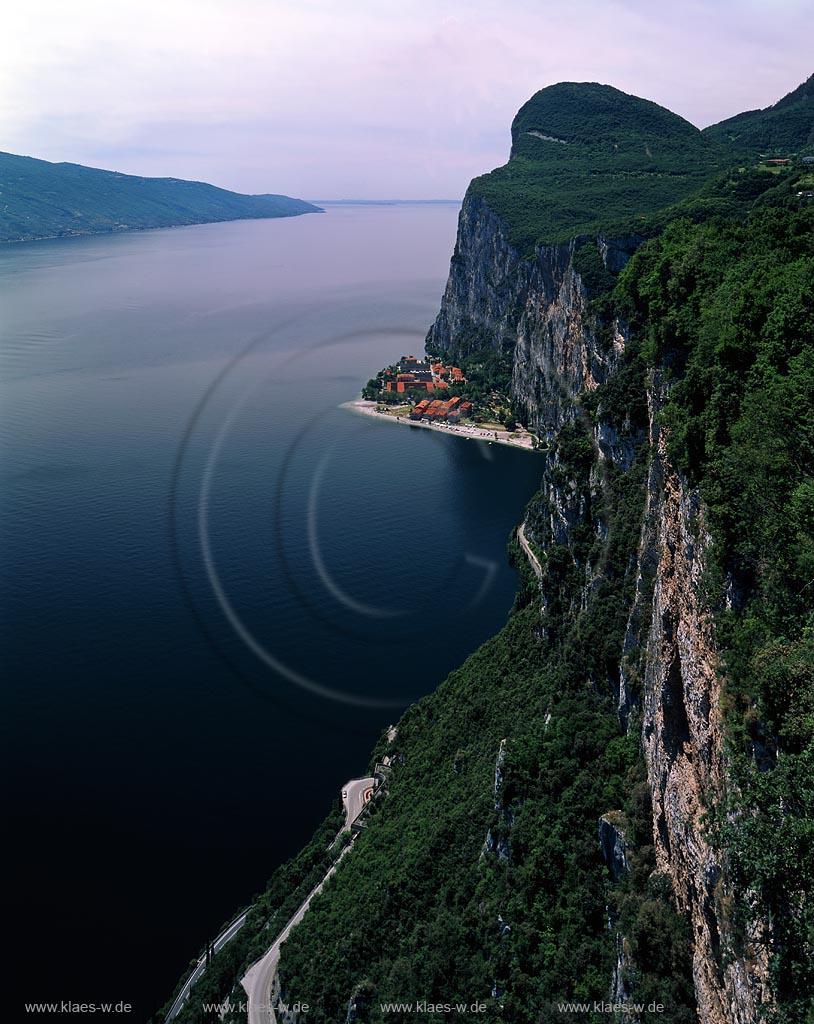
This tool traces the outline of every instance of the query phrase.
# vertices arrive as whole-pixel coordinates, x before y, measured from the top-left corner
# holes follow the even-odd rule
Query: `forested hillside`
[[[730,783],[726,802],[710,810],[709,832],[722,852],[743,905],[732,907],[742,943],[751,910],[772,922],[772,981],[784,1021],[807,1021],[814,1006],[814,856],[814,620],[811,596],[814,572],[814,204],[776,197],[775,203],[759,206],[742,219],[672,223],[660,238],[642,248],[623,277],[619,292],[650,366],[667,368],[675,381],[663,414],[669,456],[698,490],[708,511],[713,541],[703,585],[722,658],[723,700],[729,745]]]
[[[564,83],[540,91],[522,107],[512,123],[512,150],[508,164],[472,181],[469,192],[483,199],[510,228],[511,243],[525,255],[531,252],[535,244],[563,242],[579,234],[605,230],[612,235],[646,229],[650,213],[686,198],[727,164],[726,152],[687,121],[649,101],[642,100],[605,85]]]
[[[33,158],[0,153],[0,242],[133,229],[156,228],[249,218],[286,217],[319,210],[311,204],[281,195],[240,195],[205,183],[169,178],[146,178],[67,163],[55,164]]]
[[[717,142],[726,144],[746,159],[755,159],[761,154],[782,158],[794,153],[798,155],[814,154],[814,126],[812,122],[812,108],[814,104],[814,75],[773,105],[762,110],[748,111],[704,129],[704,135]]]

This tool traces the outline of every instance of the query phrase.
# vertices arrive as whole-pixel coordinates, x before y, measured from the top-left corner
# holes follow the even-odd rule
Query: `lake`
[[[422,349],[424,336],[437,311],[454,243],[458,206],[329,207],[322,215],[0,246],[2,336],[0,498],[2,573],[0,640],[4,654],[4,802],[12,863],[5,869],[19,984],[27,1000],[129,1001],[142,1021],[165,1001],[189,960],[308,838],[348,778],[362,773],[380,732],[501,626],[513,601],[516,579],[506,560],[506,539],[538,485],[542,466],[534,454],[378,421],[341,408],[381,366]]]

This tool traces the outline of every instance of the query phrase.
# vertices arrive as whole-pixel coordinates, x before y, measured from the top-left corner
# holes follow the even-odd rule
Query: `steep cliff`
[[[758,1019],[758,1007],[770,1000],[768,958],[771,930],[767,921],[751,919],[748,930],[749,941],[739,949],[731,927],[733,888],[722,854],[713,848],[704,818],[706,810],[725,800],[729,784],[724,743],[721,666],[709,615],[705,612],[699,591],[711,540],[706,524],[706,512],[695,491],[688,489],[666,457],[663,438],[659,437],[657,457],[661,467],[657,543],[659,559],[654,588],[644,684],[642,736],[653,808],[657,869],[670,875],[677,907],[692,920],[693,972],[701,1020],[713,1024],[747,1024]]]
[[[574,264],[575,251],[593,247],[607,270],[618,274],[643,238],[634,234],[618,240],[582,235],[562,244],[537,246],[532,257],[524,259],[510,242],[508,228],[475,193],[465,197],[459,220],[458,237],[439,314],[427,337],[427,348],[445,353],[453,360],[490,348],[512,359],[512,394],[529,425],[540,431],[557,430],[564,420],[575,416],[574,398],[603,384],[624,350],[624,335],[617,326],[611,338],[598,334],[587,318],[588,293]]]
[[[700,594],[705,552],[711,541],[698,491],[687,487],[668,458],[658,415],[667,389],[653,373],[647,382],[649,414],[646,432],[628,419],[621,433],[605,422],[601,401],[591,417],[583,400],[613,377],[630,339],[628,327],[617,320],[604,325],[589,310],[589,296],[573,259],[581,246],[595,246],[608,270],[622,270],[641,239],[634,236],[618,240],[576,238],[569,244],[536,247],[533,259],[523,260],[509,242],[507,229],[478,197],[469,197],[462,208],[455,255],[439,315],[429,334],[428,345],[458,360],[491,344],[512,355],[512,395],[530,424],[546,438],[549,446],[540,499],[527,510],[527,531],[543,552],[558,544],[574,550],[577,531],[592,520],[591,504],[600,510],[609,472],[628,473],[637,447],[646,436],[651,455],[637,559],[637,583],[619,666],[619,708],[624,723],[636,705],[632,728],[639,729],[650,789],[657,870],[670,877],[675,908],[691,922],[695,990],[701,1020],[715,1024],[746,1024],[757,1019],[758,1007],[769,999],[767,922],[749,922],[750,943],[741,949],[730,928],[732,889],[722,854],[712,847],[704,817],[706,809],[725,798],[727,777],[721,704],[721,670],[711,622]],[[566,426],[577,422],[591,435],[595,458],[588,482],[580,488],[574,476],[562,473],[557,441]],[[583,565],[583,602],[602,566]],[[643,686],[630,686],[631,669],[643,671]],[[646,653],[633,668],[629,655],[635,648]],[[618,875],[617,858],[608,861],[612,875]],[[554,598],[543,586],[543,606]],[[576,617],[580,608],[573,602],[567,613]]]

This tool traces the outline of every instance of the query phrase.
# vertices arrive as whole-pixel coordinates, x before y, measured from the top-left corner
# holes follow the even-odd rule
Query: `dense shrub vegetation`
[[[378,1021],[378,1001],[420,999],[442,1002],[490,993],[486,1019],[559,1020],[553,1001],[605,996],[613,954],[605,913],[610,904],[628,941],[635,998],[657,999],[666,1005],[665,1021],[694,1020],[688,925],[671,910],[668,881],[654,874],[649,803],[635,739],[621,734],[612,702],[630,593],[630,568],[641,520],[645,449],[627,474],[608,472],[601,497],[589,485],[593,448],[578,416],[560,430],[548,468],[552,482],[581,488],[587,513],[567,544],[541,550],[547,605],[540,620],[528,584],[506,629],[476,654],[433,695],[406,713],[399,736],[400,764],[391,795],[348,866],[289,943],[282,975],[291,997],[312,1000],[327,1021],[341,1014],[355,985],[376,993],[357,1019]],[[773,977],[781,1021],[806,1022],[812,990],[814,751],[814,650],[810,607],[814,573],[814,306],[813,209],[795,198],[794,175],[752,170],[716,176],[660,235],[642,247],[616,287],[586,244],[575,257],[597,300],[598,314],[625,316],[636,341],[619,371],[584,403],[587,416],[644,423],[644,383],[649,367],[672,386],[662,422],[669,430],[669,455],[704,496],[714,532],[713,563],[705,583],[725,661],[733,778],[731,801],[709,824],[715,840],[726,851],[744,922],[749,901],[775,925]],[[621,809],[632,844],[629,876],[609,890],[597,852],[595,818],[613,807]],[[603,562],[602,578],[579,613],[585,565]],[[493,798],[494,760],[505,739],[496,804]],[[530,523],[549,514],[541,495],[529,510]],[[329,966],[315,976],[313,959]],[[600,520],[608,541],[596,539]]]
[[[317,828],[309,844],[296,856],[275,871],[265,891],[252,900],[245,923],[236,936],[214,955],[210,964],[193,988],[193,992],[175,1019],[181,1024],[213,1024],[217,1021],[246,1020],[238,1008],[245,995],[239,984],[239,980],[251,964],[264,954],[270,944],[309,893],[321,880],[341,849],[345,838],[336,839],[345,818],[337,801],[326,820]],[[235,1005],[235,1012],[221,1018],[217,1012],[203,1009],[206,1004],[223,1003],[227,1001]],[[163,1023],[175,997],[187,975],[178,984],[176,992],[154,1019]]]
[[[615,708],[619,657],[633,588],[647,455],[645,443],[630,473],[609,473],[600,495],[591,479],[594,450],[580,418],[564,425],[550,455],[564,479],[574,480],[589,511],[571,546],[550,546],[543,554],[548,604],[541,619],[536,582],[514,541],[512,545],[523,582],[515,609],[505,629],[477,652],[435,692],[407,711],[392,749],[397,761],[387,798],[353,853],[286,945],[281,978],[290,1001],[301,998],[315,1007],[314,1022],[343,1020],[352,992],[376,993],[357,1003],[355,1021],[408,1020],[409,1014],[381,1013],[380,1003],[423,999],[435,1003],[484,1001],[483,1020],[547,1021],[560,1019],[555,999],[605,999],[615,955],[606,915],[611,892],[597,842],[597,818],[606,811],[627,807],[641,775],[636,739],[623,734]],[[645,852],[635,881],[626,887],[618,909],[643,953],[636,983],[641,991],[669,993],[669,1006],[662,1020],[684,1024],[694,1013],[685,922],[673,913],[663,885],[637,885],[650,863]],[[627,389],[601,389],[593,410],[619,428],[630,416],[644,426],[644,365],[634,350],[627,387],[638,390],[638,402],[629,403]],[[603,566],[592,586],[591,600],[580,610],[587,563]],[[541,514],[541,496],[529,507],[530,518]],[[442,1013],[425,1015],[431,1022],[449,1018]]]
[[[536,245],[566,241],[580,234],[620,237],[634,232],[649,238],[682,211],[698,220],[714,212],[733,213],[736,205],[753,200],[756,192],[773,184],[769,172],[751,170],[760,152],[783,157],[814,153],[814,127],[811,116],[814,76],[768,110],[749,112],[702,131],[658,105],[605,86],[565,83],[540,91],[521,108],[512,125],[512,149],[509,163],[472,181],[469,192],[482,197],[509,227],[512,243],[525,255],[531,255]]]

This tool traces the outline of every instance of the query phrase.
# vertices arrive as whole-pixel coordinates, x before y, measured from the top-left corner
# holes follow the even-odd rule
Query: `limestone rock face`
[[[705,512],[696,491],[689,489],[666,459],[663,436],[658,438],[656,457],[664,470],[659,500],[657,547],[659,554],[647,647],[642,736],[653,807],[657,868],[670,876],[677,908],[691,919],[693,938],[693,971],[700,1018],[711,1024],[749,1024],[756,1020],[759,1006],[769,1000],[767,946],[756,937],[768,933],[768,923],[753,921],[751,931],[755,939],[743,952],[732,949],[728,909],[733,897],[722,862],[707,840],[703,819],[705,812],[723,798],[727,783],[721,710],[721,678],[711,622],[703,610],[699,594],[701,578],[711,540],[705,524]]]
[[[636,239],[594,241],[583,235],[566,244],[538,246],[533,259],[522,260],[511,244],[505,226],[480,198],[467,196],[461,210],[456,247],[439,314],[427,337],[428,348],[456,356],[492,348],[513,355],[512,394],[529,426],[543,432],[574,416],[573,398],[583,390],[591,390],[606,379],[625,347],[624,335],[617,329],[610,341],[594,337],[584,322],[588,296],[572,261],[579,244],[596,245],[609,268],[621,267],[636,247]]]
[[[516,314],[523,302],[530,267],[510,244],[506,228],[493,212],[479,199],[467,196],[460,212],[456,245],[451,261],[450,272],[439,314],[428,335],[428,348],[453,354],[463,354],[480,349],[488,334],[494,347],[499,347],[502,339],[512,337],[515,330]]]
[[[600,336],[587,323],[588,294],[574,265],[574,252],[582,245],[594,245],[609,267],[622,267],[641,239],[606,240],[580,236],[566,244],[538,246],[533,259],[522,259],[510,243],[507,228],[479,197],[467,196],[461,209],[456,246],[440,312],[427,337],[428,350],[445,354],[450,360],[478,351],[496,350],[512,363],[512,397],[526,425],[548,444],[542,476],[543,500],[527,522],[527,535],[542,549],[554,544],[570,546],[574,529],[589,516],[594,503],[601,501],[603,466],[612,465],[624,471],[630,468],[639,438],[634,431],[619,431],[598,418],[594,426],[575,399],[606,381],[626,349],[627,329],[618,322]],[[563,425],[579,420],[592,438],[600,461],[587,489],[565,476],[556,449],[550,445]]]

